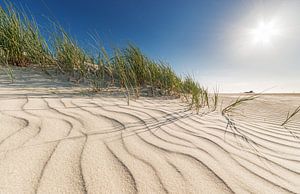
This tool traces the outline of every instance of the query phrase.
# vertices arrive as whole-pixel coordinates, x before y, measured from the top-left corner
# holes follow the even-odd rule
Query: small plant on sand
[[[232,114],[235,113],[237,113],[239,107],[243,104],[250,101],[254,100],[260,96],[258,95],[251,95],[253,96],[239,97],[235,100],[235,101],[224,108],[221,113],[223,117],[227,120],[227,124],[226,128],[230,127],[232,129],[237,130],[236,124],[232,118]]]
[[[213,106],[212,111],[215,111],[217,108],[219,101],[219,90],[220,89],[216,88],[215,87],[212,99]]]
[[[200,109],[201,108],[207,106],[209,107],[208,91],[199,85],[199,83],[194,80],[189,74],[182,82],[181,87],[181,91],[185,101],[189,103],[189,108],[192,109],[194,108],[195,109],[198,114]]]
[[[300,106],[298,106],[291,114],[289,111],[285,120],[281,125],[282,126],[284,126],[290,122],[294,116],[300,112]]]
[[[238,134],[242,140],[243,140],[248,143],[248,144],[257,154],[258,157],[260,154],[260,153],[256,148],[254,145],[256,145],[255,141],[254,141],[245,133],[237,127],[236,123],[231,116],[232,116],[233,113],[237,113],[240,106],[247,102],[252,101],[259,97],[261,95],[259,94],[255,94],[255,95],[243,97],[238,97],[234,102],[230,104],[222,110],[222,114],[225,119],[227,120],[227,124],[226,129],[230,128],[234,134]],[[226,130],[225,133],[226,135]]]
[[[251,95],[253,96],[239,97],[234,101],[234,102],[230,104],[222,110],[222,114],[223,116],[226,115],[231,114],[229,113],[234,113],[240,105],[244,104],[246,102],[251,101],[259,97],[259,95]]]

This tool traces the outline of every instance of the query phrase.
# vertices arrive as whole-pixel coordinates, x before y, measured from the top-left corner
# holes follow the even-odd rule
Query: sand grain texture
[[[104,95],[82,95],[82,89],[46,76],[35,70],[15,70],[16,80],[12,85],[6,75],[0,74],[0,193],[145,193],[300,193],[300,116],[298,115],[284,127],[280,126],[288,111],[296,107],[300,102],[300,95],[264,95],[260,98],[241,107],[244,116],[232,115],[237,128],[226,128],[227,120],[218,112],[197,115],[188,110],[186,105],[178,100],[164,100],[156,98],[141,98],[126,105],[127,101],[122,97],[108,97]],[[223,95],[224,103],[228,103],[237,96],[231,95]]]

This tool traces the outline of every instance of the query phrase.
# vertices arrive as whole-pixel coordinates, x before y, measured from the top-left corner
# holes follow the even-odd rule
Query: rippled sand
[[[0,193],[195,193],[300,193],[300,116],[298,115],[285,127],[279,126],[284,120],[288,111],[300,104],[300,95],[264,95],[258,99],[241,107],[242,115],[232,115],[236,127],[227,126],[227,120],[217,111],[198,115],[188,111],[186,105],[178,99],[166,100],[155,98],[140,98],[127,106],[127,100],[121,97],[109,97],[102,95],[83,96],[82,89],[47,77],[39,73],[16,71],[17,81],[10,85],[6,75],[0,74]],[[223,107],[234,99],[237,95],[222,95]]]

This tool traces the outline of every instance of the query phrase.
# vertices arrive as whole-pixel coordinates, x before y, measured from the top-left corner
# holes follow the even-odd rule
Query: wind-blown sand
[[[167,100],[156,98],[142,98],[131,102],[129,107],[125,98],[100,95],[83,96],[82,89],[47,77],[40,73],[27,70],[17,71],[15,84],[9,84],[9,79],[2,73],[0,77],[0,193],[195,193],[300,193],[300,116],[298,115],[285,128],[280,125],[284,120],[288,111],[300,104],[300,95],[265,95],[254,101],[242,106],[244,116],[233,116],[237,129],[227,127],[227,120],[218,111],[205,114],[192,114],[179,99]],[[223,95],[224,105],[234,99],[238,95]]]

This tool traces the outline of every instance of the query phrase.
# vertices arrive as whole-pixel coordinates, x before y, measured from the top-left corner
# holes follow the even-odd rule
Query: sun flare
[[[267,22],[261,21],[255,28],[250,31],[252,37],[255,44],[264,45],[270,45],[274,40],[274,38],[280,34],[280,31],[274,22]]]

